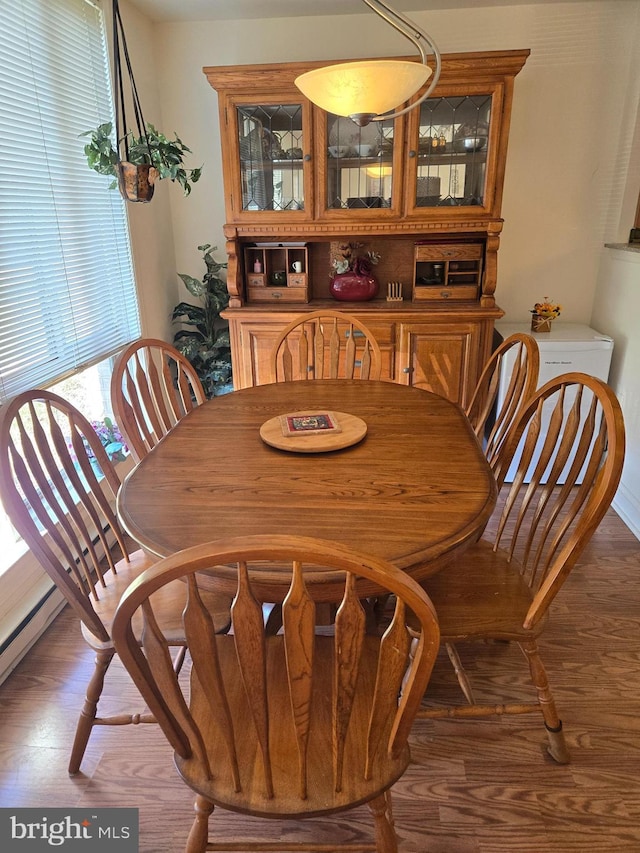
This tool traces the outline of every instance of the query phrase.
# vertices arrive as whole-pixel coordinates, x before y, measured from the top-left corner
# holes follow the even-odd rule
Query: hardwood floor
[[[401,853],[620,853],[640,850],[640,544],[613,512],[608,514],[556,602],[541,648],[562,717],[573,762],[561,767],[546,756],[542,719],[537,715],[470,721],[417,721],[412,737],[413,765],[394,789],[394,812]],[[94,729],[80,776],[70,779],[65,769],[93,655],[82,642],[76,619],[67,609],[0,689],[0,806],[131,806],[140,808],[140,853],[172,853],[183,850],[191,820],[192,796],[175,773],[170,749],[155,726]],[[218,811],[210,824],[224,834],[276,841],[280,838],[326,841],[370,837],[371,822],[368,810],[359,809],[342,817],[304,823],[259,821]],[[507,694],[515,700],[530,694],[521,652],[505,644],[458,647],[479,700]],[[118,662],[108,676],[104,704],[110,711],[137,706],[135,691]],[[441,654],[429,690],[429,702],[460,698],[447,656]]]

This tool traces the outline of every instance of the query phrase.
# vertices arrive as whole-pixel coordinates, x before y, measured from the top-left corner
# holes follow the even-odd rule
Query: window
[[[113,112],[103,18],[100,6],[87,0],[0,0],[1,29],[0,104],[0,402],[25,389],[47,384],[110,355],[140,334],[139,320],[124,200],[109,187],[111,179],[88,169],[80,135],[112,117]]]
[[[85,0],[0,0],[0,210],[0,403],[23,390],[52,383],[68,376],[61,392],[93,420],[108,414],[108,357],[140,334],[139,319],[124,200],[108,186],[112,180],[87,168],[81,134],[114,116],[103,17],[100,4]],[[0,573],[22,547],[0,506]]]
[[[60,395],[83,413],[91,422],[103,425],[106,417],[113,419],[110,398],[110,381],[114,359],[108,358],[51,386],[50,390]],[[0,577],[7,568],[13,565],[18,557],[25,551],[26,547],[12,525],[0,505]],[[114,462],[121,461],[128,453],[128,447],[124,444],[121,451],[113,455],[109,452]]]

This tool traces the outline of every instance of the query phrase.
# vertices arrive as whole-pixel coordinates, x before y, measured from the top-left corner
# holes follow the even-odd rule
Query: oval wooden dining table
[[[498,497],[494,478],[467,419],[458,405],[424,390],[381,381],[343,380],[313,380],[255,386],[212,399],[189,413],[127,476],[118,494],[118,513],[126,530],[145,550],[162,557],[184,548],[218,538],[256,534],[292,534],[325,538],[388,560],[420,580],[444,567],[453,557],[477,538],[489,519]],[[366,434],[352,446],[325,452],[290,452],[270,446],[261,436],[261,426],[275,417],[292,412],[346,413],[366,423]]]

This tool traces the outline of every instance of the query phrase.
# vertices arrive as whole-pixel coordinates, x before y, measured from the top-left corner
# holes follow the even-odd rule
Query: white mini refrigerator
[[[496,322],[496,330],[503,340],[517,332],[531,334],[537,341],[540,353],[539,388],[552,378],[565,373],[578,371],[592,375],[604,381],[608,380],[613,347],[613,339],[585,325],[555,321],[552,325],[552,331],[545,333],[532,333],[529,324],[517,324],[506,322]],[[500,406],[506,392],[513,363],[513,356],[509,352],[503,360],[498,396],[498,407]],[[506,476],[506,481],[513,480],[512,469],[515,470],[516,461]],[[582,404],[586,411],[587,400]]]

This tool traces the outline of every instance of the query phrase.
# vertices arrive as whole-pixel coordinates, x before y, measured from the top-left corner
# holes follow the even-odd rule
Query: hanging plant
[[[150,124],[145,123],[134,77],[119,9],[118,0],[112,0],[113,24],[115,115],[115,137],[112,122],[105,122],[81,135],[92,137],[83,149],[89,166],[97,172],[115,177],[112,187],[118,186],[125,199],[136,202],[149,202],[153,196],[155,181],[167,178],[180,184],[186,196],[191,192],[191,184],[199,180],[202,167],[190,170],[184,169],[184,154],[192,152],[176,134],[174,140],[170,140]],[[138,135],[129,130],[121,130],[127,127],[122,65],[122,57],[125,59]]]
[[[128,135],[128,161],[120,161],[113,139],[113,127],[111,122],[107,122],[81,135],[92,137],[84,147],[84,151],[89,167],[102,174],[114,177],[111,188],[118,186],[119,174],[126,170],[126,163],[146,167],[146,169],[135,169],[136,173],[149,173],[149,182],[152,187],[155,181],[167,178],[180,184],[187,196],[191,191],[191,185],[200,179],[202,167],[190,170],[184,168],[184,154],[192,152],[176,135],[175,140],[170,140],[150,124],[146,125],[147,136],[136,138],[131,131]]]

